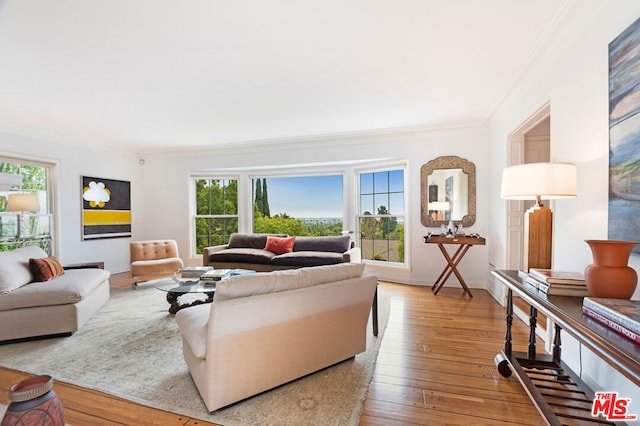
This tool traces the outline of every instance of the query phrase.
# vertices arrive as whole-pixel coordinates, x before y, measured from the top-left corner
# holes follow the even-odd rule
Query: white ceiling
[[[40,136],[71,143],[121,145],[139,151],[162,150],[193,146],[266,141],[276,139],[363,132],[399,128],[434,128],[480,124],[491,114],[546,39],[570,0],[186,0],[0,0],[0,130]]]

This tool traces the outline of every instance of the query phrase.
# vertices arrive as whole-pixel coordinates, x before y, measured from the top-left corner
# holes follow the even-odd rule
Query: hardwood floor
[[[374,374],[359,425],[387,426],[400,425],[492,425],[501,424],[540,425],[544,423],[516,378],[501,378],[493,363],[493,358],[502,346],[504,339],[504,311],[486,291],[474,289],[474,299],[468,299],[459,288],[443,288],[436,297],[432,295],[430,288],[380,282],[380,292],[390,296],[390,315],[381,346]],[[56,381],[54,388],[62,401],[67,422],[74,425],[212,425],[209,423],[139,405],[101,393]],[[8,404],[7,390],[10,385],[29,375],[0,367],[0,403]],[[514,343],[526,342],[528,330],[524,323],[514,321]],[[131,278],[126,274],[113,274],[111,281],[112,287],[131,286]],[[524,345],[514,345],[514,350],[526,350]]]

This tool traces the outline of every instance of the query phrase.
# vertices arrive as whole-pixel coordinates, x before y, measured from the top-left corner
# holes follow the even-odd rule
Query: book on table
[[[640,334],[640,300],[617,299],[603,298],[585,297],[583,301],[583,306],[609,319],[634,332]]]
[[[571,271],[560,271],[548,269],[544,269],[532,268],[529,272],[526,282],[547,294],[552,295],[574,296],[579,297],[588,295],[583,273]]]
[[[199,278],[205,273],[213,270],[213,267],[209,266],[189,266],[180,269],[181,277],[186,278]]]
[[[555,284],[580,285],[585,286],[585,281],[584,274],[580,272],[535,268],[531,268],[528,276],[542,283]]]
[[[219,281],[224,278],[231,275],[232,269],[216,269],[206,272],[200,276],[200,281],[207,282],[212,282]]]
[[[252,270],[242,269],[215,269],[210,271],[209,271],[200,276],[200,281],[205,284],[214,283],[223,279],[234,276],[239,275],[253,274],[256,272]]]
[[[606,326],[619,334],[636,343],[636,344],[640,344],[640,334],[634,331],[629,329],[623,325],[583,305],[582,310],[583,314]]]

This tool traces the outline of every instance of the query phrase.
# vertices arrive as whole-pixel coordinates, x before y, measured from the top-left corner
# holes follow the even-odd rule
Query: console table
[[[447,262],[447,264],[432,287],[434,293],[436,295],[453,272],[466,293],[471,297],[473,296],[462,276],[457,269],[457,266],[469,249],[474,245],[486,245],[486,238],[478,237],[456,237],[434,236],[425,236],[424,240],[426,244],[437,244],[440,250]],[[444,245],[459,245],[453,256],[450,256]]]
[[[622,337],[607,327],[587,317],[582,314],[582,297],[558,296],[548,295],[526,283],[526,273],[509,270],[492,271],[493,276],[508,289],[507,297],[506,330],[504,349],[496,356],[495,361],[499,372],[506,378],[515,373],[541,414],[550,425],[560,425],[562,420],[573,422],[589,421],[587,424],[622,424],[608,422],[603,419],[600,423],[594,423],[595,418],[591,417],[591,411],[594,395],[587,385],[561,361],[561,330],[567,332],[603,360],[635,384],[640,386],[640,346]],[[531,305],[528,349],[526,353],[512,351],[513,294],[515,293]],[[554,322],[554,334],[552,355],[544,355],[536,354],[536,329],[538,312],[543,313]]]

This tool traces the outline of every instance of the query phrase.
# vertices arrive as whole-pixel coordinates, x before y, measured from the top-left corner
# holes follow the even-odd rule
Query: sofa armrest
[[[210,260],[210,256],[214,253],[228,248],[228,244],[223,244],[225,245],[220,245],[207,247],[203,248],[203,252],[202,259],[203,266],[207,266],[210,265],[211,261]]]
[[[354,247],[343,253],[343,261],[346,262],[357,263],[361,263],[361,249],[358,247]]]

